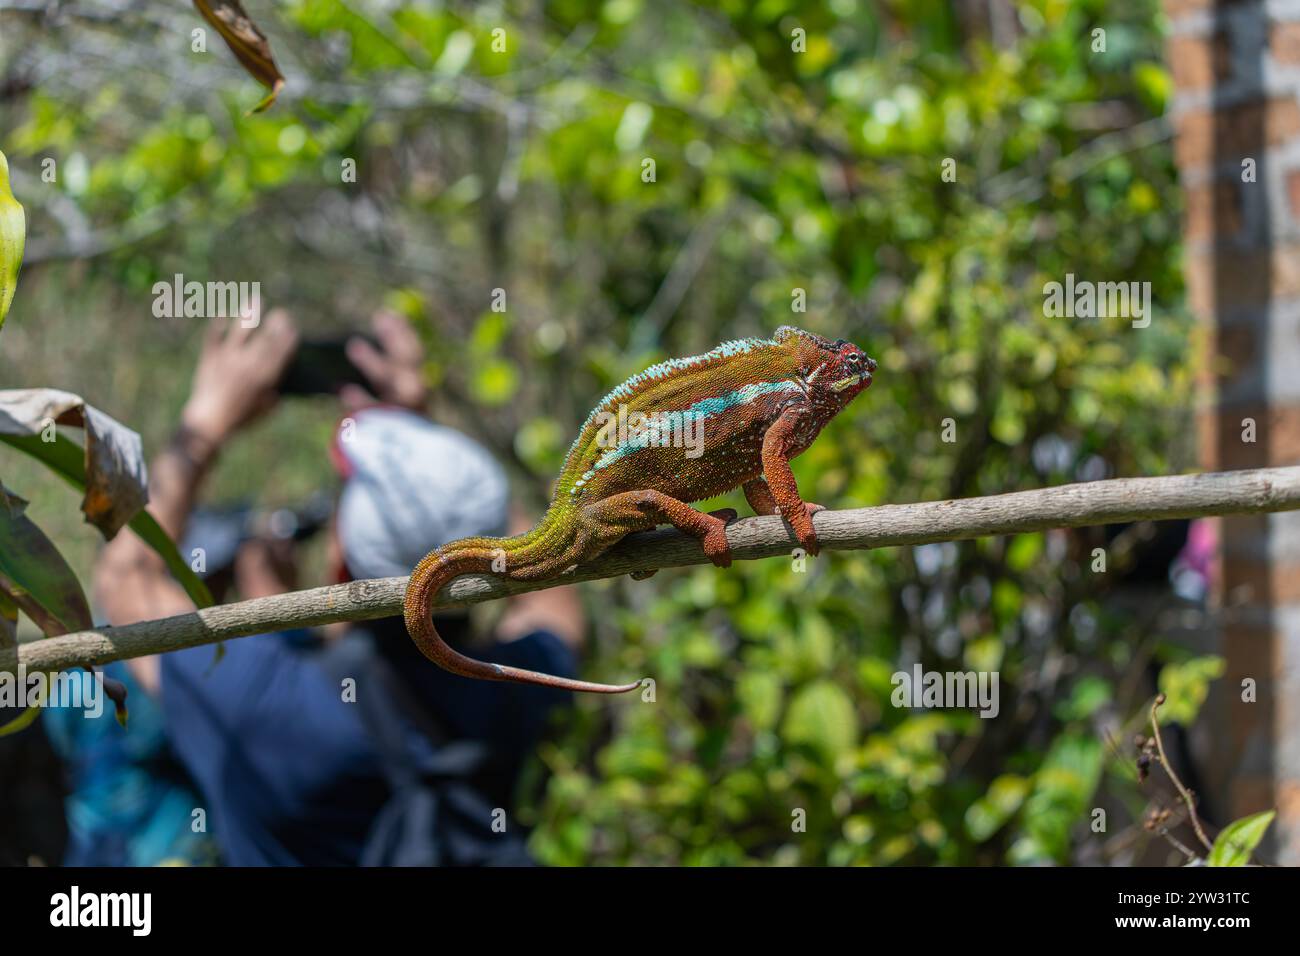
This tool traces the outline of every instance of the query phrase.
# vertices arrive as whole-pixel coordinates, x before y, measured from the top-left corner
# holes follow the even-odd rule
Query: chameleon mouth
[[[869,386],[871,379],[870,375],[856,374],[834,382],[830,386],[831,390],[837,393],[857,385],[865,378]]]

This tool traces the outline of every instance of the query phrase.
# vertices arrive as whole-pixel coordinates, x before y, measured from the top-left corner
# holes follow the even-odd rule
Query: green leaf
[[[39,717],[42,707],[26,707],[18,716],[6,722],[0,722],[0,737],[16,734],[32,724]],[[0,590],[0,636],[13,637],[13,627],[16,623],[18,607],[4,592]],[[0,640],[0,647],[5,643]]]
[[[1158,681],[1159,689],[1166,695],[1166,703],[1158,710],[1161,724],[1176,722],[1189,727],[1208,696],[1210,682],[1223,674],[1226,666],[1225,660],[1220,656],[1206,655],[1175,663],[1166,664],[1160,672]]]
[[[174,576],[199,608],[211,606],[214,602],[207,587],[183,559],[174,543],[148,512],[141,509],[128,522],[128,527],[163,558],[170,573]],[[0,439],[43,463],[73,487],[85,492],[85,474],[84,455],[81,447],[62,434],[58,434],[52,442],[42,441],[39,436],[22,436],[0,433]]]
[[[1041,533],[1033,533],[1014,536],[1007,549],[1006,558],[1008,566],[1017,571],[1025,571],[1038,562],[1043,552],[1045,544],[1045,536]]]
[[[1085,675],[1078,680],[1070,690],[1069,695],[1054,706],[1053,711],[1059,719],[1068,721],[1087,719],[1112,698],[1111,685],[1104,679],[1095,675]]]
[[[508,360],[501,358],[489,358],[480,363],[471,380],[471,389],[476,399],[492,407],[504,405],[514,396],[519,386],[519,375],[515,366]]]
[[[1026,778],[1012,774],[1005,774],[993,780],[986,795],[972,803],[965,814],[966,829],[974,840],[982,842],[992,837],[1020,807],[1029,792],[1031,784]]]
[[[0,590],[48,636],[86,629],[91,625],[90,611],[81,585],[72,569],[44,532],[24,514],[25,502],[0,485]]]
[[[853,747],[856,743],[857,721],[852,701],[843,689],[830,681],[823,680],[812,683],[799,690],[791,701],[782,729],[782,736],[788,744],[809,746],[832,760]]]
[[[782,696],[781,679],[777,674],[765,671],[752,671],[743,675],[737,683],[736,694],[744,714],[757,729],[771,729],[778,719]]]
[[[0,591],[0,649],[16,647],[17,642],[17,629],[18,607],[5,592]]]
[[[1047,857],[1063,863],[1068,855],[1071,829],[1084,815],[1100,780],[1103,762],[1103,746],[1100,740],[1083,733],[1068,733],[1057,737],[1034,777],[1034,789],[1024,802],[1022,817],[1025,835],[1031,838],[1030,846],[1036,847]],[[1013,856],[1011,862],[1026,863],[1030,860]]]
[[[84,401],[79,395],[56,389],[0,389],[0,438],[14,437],[40,440],[41,445],[48,447],[58,433],[56,425],[80,428],[84,437],[81,478],[84,489],[82,509],[88,519],[110,540],[148,500],[146,467],[139,435]],[[40,457],[42,447],[32,444],[30,453]]]
[[[1247,865],[1254,850],[1261,841],[1276,814],[1276,810],[1269,810],[1240,819],[1228,825],[1217,837],[1208,858],[1207,865],[1222,867],[1237,867]]]
[[[203,580],[197,576],[180,553],[177,546],[148,511],[141,510],[127,523],[130,529],[162,557],[170,573],[182,586],[192,601],[200,608],[210,607],[214,602],[210,592]]]
[[[1133,69],[1133,77],[1135,89],[1153,112],[1157,114],[1164,112],[1172,96],[1174,88],[1173,78],[1168,70],[1162,65],[1154,62],[1147,61],[1136,64]]]
[[[25,243],[26,222],[23,208],[12,195],[9,183],[9,170],[6,157],[0,151],[0,328],[2,328],[15,291]]]
[[[42,708],[37,706],[28,707],[18,716],[9,722],[0,724],[0,738],[17,733],[31,725],[40,715]]]

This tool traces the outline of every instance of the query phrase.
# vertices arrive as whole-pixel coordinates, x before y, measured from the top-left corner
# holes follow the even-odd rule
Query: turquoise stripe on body
[[[601,455],[591,470],[582,476],[584,482],[600,470],[636,452],[649,447],[662,447],[661,439],[664,433],[683,432],[689,422],[698,421],[702,422],[766,395],[803,392],[796,382],[782,380],[772,382],[752,383],[726,394],[702,400],[684,410],[656,413],[643,430]]]
[[[569,456],[578,447],[583,435],[599,413],[618,399],[630,397],[644,384],[662,379],[679,372],[686,371],[719,358],[730,358],[748,353],[757,349],[778,347],[775,341],[768,339],[749,338],[725,342],[706,353],[685,358],[671,359],[659,363],[631,377],[606,394],[588,416],[569,450]]]

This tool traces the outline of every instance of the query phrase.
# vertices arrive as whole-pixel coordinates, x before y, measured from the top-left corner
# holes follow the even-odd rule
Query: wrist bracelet
[[[182,422],[174,431],[168,445],[180,455],[193,467],[201,467],[214,460],[220,448],[220,442],[209,439]]]

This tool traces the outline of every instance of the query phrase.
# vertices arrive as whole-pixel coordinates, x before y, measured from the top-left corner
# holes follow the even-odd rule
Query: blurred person
[[[201,792],[207,823],[228,865],[528,864],[520,829],[508,815],[520,769],[542,734],[551,713],[569,695],[544,688],[466,680],[441,670],[420,656],[397,617],[334,627],[331,640],[314,631],[294,630],[229,641],[219,662],[209,646],[129,662],[137,683],[159,700],[167,738]],[[335,581],[404,574],[432,547],[464,535],[500,534],[529,524],[523,516],[510,517],[506,476],[489,454],[469,438],[422,416],[427,397],[418,338],[402,318],[383,312],[372,320],[378,348],[358,337],[348,343],[348,355],[378,392],[347,386],[340,395],[350,412],[330,451],[344,484],[329,541]],[[182,535],[204,478],[223,447],[239,430],[275,406],[278,383],[299,341],[290,317],[277,309],[256,329],[216,327],[208,334],[176,434],[151,465],[151,513],[176,540]],[[573,674],[585,622],[573,588],[557,588],[512,598],[490,644],[474,651],[490,661],[560,674]],[[121,624],[186,612],[193,606],[157,556],[126,531],[104,548],[95,572],[96,594],[111,624]],[[291,565],[266,542],[252,541],[243,555],[238,587],[244,600],[291,590]],[[439,615],[442,632],[463,643],[472,635],[466,614]]]

